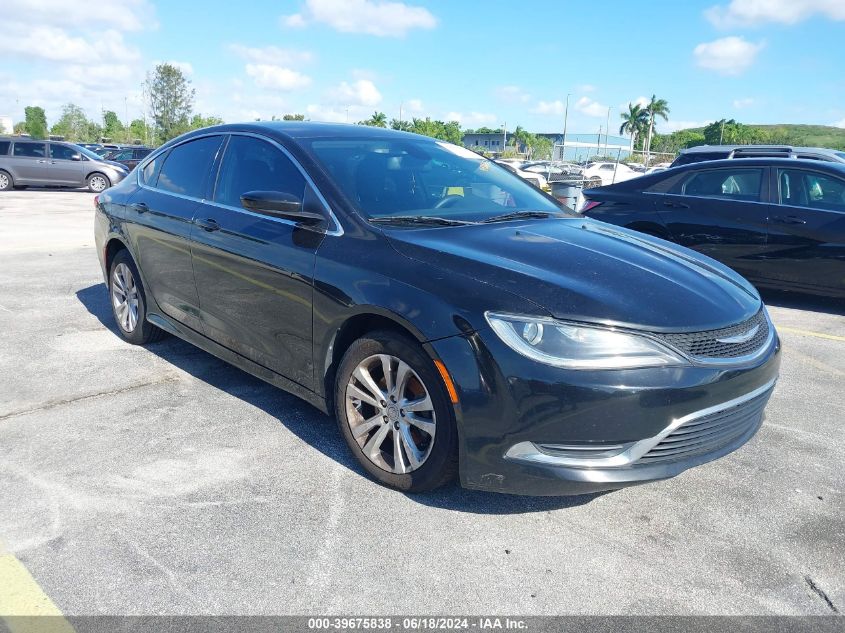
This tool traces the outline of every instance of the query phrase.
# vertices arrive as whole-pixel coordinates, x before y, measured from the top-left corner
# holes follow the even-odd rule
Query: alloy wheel
[[[415,471],[425,463],[432,450],[436,427],[436,417],[429,391],[421,379],[407,363],[392,355],[378,354],[364,359],[353,372],[346,387],[346,404],[347,420],[353,437],[366,457],[379,468],[395,474],[405,474]]]
[[[102,176],[98,175],[95,175],[90,178],[90,186],[93,191],[97,192],[101,192],[106,189],[107,185],[106,179]]]
[[[10,184],[9,177],[4,173],[0,173],[0,190],[4,190],[8,188]]]
[[[131,334],[137,326],[139,309],[139,296],[138,289],[131,271],[125,263],[119,263],[115,268],[112,274],[112,283],[111,296],[114,313],[119,326],[127,333]]]

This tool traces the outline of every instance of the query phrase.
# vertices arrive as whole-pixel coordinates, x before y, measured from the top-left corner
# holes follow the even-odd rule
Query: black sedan
[[[845,298],[845,164],[793,159],[764,158],[758,159],[744,158],[696,163],[609,186],[585,191],[582,213],[590,217],[673,241],[723,262],[761,287]]]
[[[478,154],[431,138],[376,128],[294,122],[224,125],[191,132],[156,150],[122,183],[97,197],[96,242],[119,335],[131,343],[146,345],[167,331],[335,415],[341,435],[363,469],[378,481],[404,491],[425,491],[459,476],[469,488],[528,494],[585,493],[666,478],[735,450],[755,435],[778,376],[780,343],[760,297],[750,284],[721,264],[665,242],[574,215],[550,197]]]

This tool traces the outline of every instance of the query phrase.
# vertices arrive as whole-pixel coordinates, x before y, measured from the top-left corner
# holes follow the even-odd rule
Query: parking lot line
[[[74,629],[62,615],[61,611],[43,591],[22,563],[12,554],[0,552],[0,617],[9,633],[74,633]]]
[[[817,332],[795,328],[780,326],[777,327],[778,332],[787,332],[807,336],[825,339],[845,342],[845,336],[841,336]]]

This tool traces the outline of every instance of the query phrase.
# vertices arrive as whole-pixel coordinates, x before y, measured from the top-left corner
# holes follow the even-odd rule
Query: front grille
[[[713,452],[728,445],[756,429],[761,422],[764,408],[772,392],[772,388],[759,395],[729,408],[701,417],[692,419],[672,431],[640,458],[638,463],[647,464],[684,459],[695,455]]]
[[[769,322],[762,309],[754,317],[742,323],[721,329],[698,332],[684,333],[654,334],[656,337],[690,357],[700,360],[737,358],[753,354],[761,349],[768,339],[770,331]],[[722,342],[718,339],[727,339],[748,333],[754,326],[758,327],[757,331],[749,340],[741,342]]]

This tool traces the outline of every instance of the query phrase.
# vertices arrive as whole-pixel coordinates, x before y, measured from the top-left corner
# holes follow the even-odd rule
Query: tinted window
[[[42,143],[18,142],[14,143],[13,155],[23,157],[37,157],[42,158],[46,157],[46,145]]]
[[[135,149],[134,152],[134,158],[137,159],[141,159],[145,157],[150,154],[152,150],[150,149]]]
[[[78,150],[63,145],[51,144],[50,149],[52,158],[62,160],[72,160],[72,156],[79,154]]]
[[[301,173],[285,154],[269,143],[252,137],[240,136],[232,136],[227,146],[221,167],[214,200],[220,203],[235,207],[241,207],[240,195],[250,191],[278,191],[292,194],[302,200],[305,192],[305,180]]]
[[[803,170],[782,170],[778,171],[780,204],[823,209],[845,212],[845,181],[837,178]]]
[[[167,156],[167,152],[163,152],[156,157],[151,161],[145,165],[141,173],[141,183],[151,186],[155,186],[161,166],[165,157]]]
[[[129,160],[133,158],[133,150],[122,150],[109,155],[109,159],[114,160]]]
[[[170,151],[161,168],[156,186],[161,189],[178,194],[199,198],[205,197],[209,180],[210,171],[222,137],[218,136],[211,136],[181,144]]]
[[[750,201],[758,201],[760,198],[763,169],[751,168],[704,170],[691,172],[681,184],[679,193],[684,195]]]
[[[9,148],[11,143],[8,141],[0,141],[0,155],[4,155],[8,154]]]
[[[445,142],[412,138],[352,138],[316,139],[310,142],[312,152],[347,198],[367,217],[387,217],[397,215],[435,216],[461,220],[480,220],[510,212],[525,210],[560,212],[562,208],[534,187],[495,163],[465,149]]]

